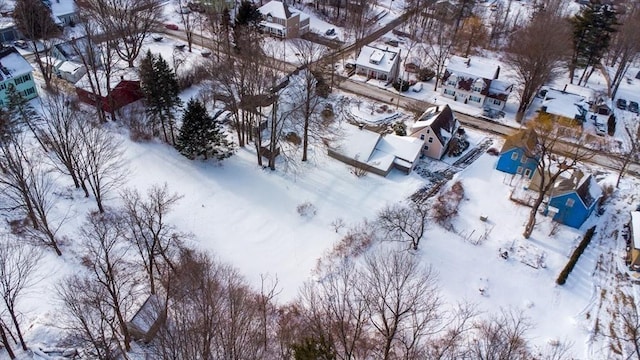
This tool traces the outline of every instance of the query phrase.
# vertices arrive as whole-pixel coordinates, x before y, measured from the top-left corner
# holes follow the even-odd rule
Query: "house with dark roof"
[[[444,107],[432,107],[428,109],[418,118],[416,122],[409,127],[409,136],[422,140],[422,154],[435,159],[440,159],[446,152],[460,125],[449,106],[445,105]]]
[[[498,80],[500,68],[488,59],[476,57],[463,58],[458,56],[453,56],[448,60],[441,84],[441,92],[443,96],[453,99],[456,101],[483,108],[502,110],[506,103],[508,97],[513,88],[513,85],[504,81]]]
[[[299,37],[310,31],[310,17],[306,14],[294,9],[290,9],[288,5],[281,1],[271,1],[257,9],[264,16],[261,25],[262,29],[271,36],[282,38],[294,38]]]
[[[538,143],[538,138],[534,129],[525,129],[514,134],[506,138],[505,142],[500,150],[498,162],[496,166],[497,170],[511,174],[523,176],[530,179],[536,171],[539,159],[536,148]]]
[[[598,206],[599,201],[602,196],[602,190],[591,174],[585,175],[579,168],[565,173],[555,181],[548,196],[548,200],[544,211],[545,215],[553,217],[553,220],[574,228],[580,228]],[[535,190],[539,186],[540,180],[540,173],[536,172],[530,183],[529,188]]]

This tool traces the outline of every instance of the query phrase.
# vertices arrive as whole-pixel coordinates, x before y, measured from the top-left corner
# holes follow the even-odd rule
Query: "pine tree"
[[[151,124],[154,134],[158,134],[161,129],[165,142],[175,143],[175,111],[181,107],[182,102],[179,97],[179,88],[177,78],[175,73],[161,55],[154,56],[149,50],[140,65],[140,70],[141,88],[145,98],[147,113],[151,120]]]
[[[211,157],[221,160],[231,155],[232,151],[232,146],[226,137],[222,130],[219,122],[211,117],[202,103],[192,98],[189,101],[182,119],[182,123],[176,143],[176,149],[182,154],[191,160],[202,156],[205,160]]]
[[[595,68],[599,63],[609,46],[612,35],[615,30],[615,26],[618,25],[616,18],[616,13],[610,5],[603,4],[600,0],[593,0],[570,20],[573,28],[573,55],[569,64],[570,74],[570,82],[573,83],[574,72],[578,68],[586,68],[578,83],[580,85],[584,79],[585,84]]]

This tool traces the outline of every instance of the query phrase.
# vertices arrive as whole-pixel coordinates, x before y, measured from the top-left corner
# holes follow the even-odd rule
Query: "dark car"
[[[165,28],[167,28],[167,29],[176,31],[180,29],[179,28],[178,25],[169,23],[167,24],[165,24]]]
[[[626,110],[627,108],[627,101],[625,99],[619,98],[618,98],[616,102],[616,106],[620,109],[622,110]]]
[[[634,113],[637,114],[640,112],[639,107],[639,106],[638,102],[632,101],[630,101],[628,107],[628,109],[629,111]]]
[[[14,46],[18,47],[22,49],[28,49],[29,46],[28,45],[26,41],[22,40],[18,40],[14,41]]]
[[[328,29],[325,33],[325,35],[330,36],[335,35],[335,29],[333,28]]]

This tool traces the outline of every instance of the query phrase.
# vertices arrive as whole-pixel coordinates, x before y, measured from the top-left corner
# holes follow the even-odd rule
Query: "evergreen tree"
[[[175,143],[175,111],[180,108],[182,103],[179,97],[179,88],[177,78],[175,73],[161,55],[154,56],[149,50],[139,67],[141,83],[141,88],[145,97],[146,107],[146,111],[151,121],[151,126],[154,134],[158,135],[161,130],[166,142]]]
[[[182,154],[191,160],[201,156],[206,160],[211,157],[221,160],[231,155],[232,151],[232,146],[226,137],[222,130],[219,122],[211,117],[202,103],[192,98],[189,101],[182,119],[182,125],[180,129],[176,144],[176,149]]]
[[[609,46],[611,38],[617,24],[616,13],[610,5],[604,4],[599,0],[593,0],[571,19],[571,23],[573,28],[573,55],[569,66],[570,74],[570,82],[573,83],[574,72],[578,68],[585,68],[585,72],[582,75],[578,83],[579,85],[587,82],[594,69],[599,63]]]
[[[249,1],[244,0],[241,3],[237,11],[233,30],[235,49],[240,53],[244,52],[246,55],[253,54],[260,50],[259,41],[261,34],[260,24],[263,19],[262,15],[255,4]]]

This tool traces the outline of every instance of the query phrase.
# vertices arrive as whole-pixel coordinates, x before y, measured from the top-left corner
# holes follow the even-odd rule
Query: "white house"
[[[422,154],[435,159],[440,159],[447,151],[450,143],[456,134],[460,125],[449,106],[445,105],[444,107],[432,107],[426,110],[409,129],[409,136],[419,139],[422,144]]]
[[[477,57],[464,58],[457,56],[452,56],[448,61],[445,72],[442,78],[441,87],[442,95],[463,103],[480,107],[485,107],[499,110],[503,109],[508,97],[514,86],[507,82],[499,80],[500,67],[488,59]]]
[[[381,80],[386,80],[390,82],[394,81],[398,76],[399,70],[400,54],[400,50],[390,50],[389,47],[383,49],[370,46],[363,46],[356,61],[356,73],[367,76],[369,78]]]
[[[262,27],[265,32],[273,36],[283,38],[295,38],[301,36],[309,31],[310,17],[306,14],[294,9],[290,9],[289,6],[280,1],[271,1],[257,9],[263,16]]]
[[[416,138],[391,134],[382,135],[372,131],[352,125],[345,125],[343,136],[329,147],[328,155],[347,164],[357,167],[385,177],[394,168],[406,173],[410,173],[419,157],[423,142]]]

